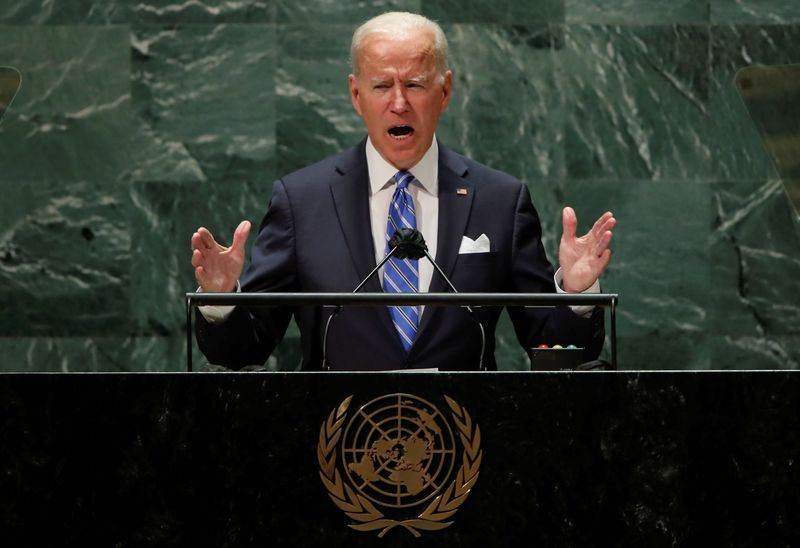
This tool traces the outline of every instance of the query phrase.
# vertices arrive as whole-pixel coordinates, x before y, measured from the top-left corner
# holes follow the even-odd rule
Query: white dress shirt
[[[417,228],[422,234],[431,256],[436,257],[438,229],[438,146],[435,138],[431,146],[420,161],[408,171],[414,175],[415,179],[408,188],[413,199],[416,214]],[[386,253],[386,239],[389,208],[396,186],[394,176],[399,170],[384,159],[368,138],[366,145],[366,154],[370,183],[370,193],[369,198],[371,221],[371,227],[375,252],[376,264],[382,260]],[[419,263],[419,292],[428,292],[434,268],[426,258],[420,258]],[[380,273],[382,281],[383,268]]]

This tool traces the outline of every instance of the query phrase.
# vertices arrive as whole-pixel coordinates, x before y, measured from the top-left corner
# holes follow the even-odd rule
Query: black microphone
[[[397,258],[402,259],[408,258],[415,259],[419,259],[426,255],[428,249],[425,241],[422,235],[418,230],[409,228],[401,228],[396,231],[389,242],[390,248],[396,248],[396,254]]]
[[[352,293],[357,293],[379,270],[392,256],[402,259],[409,258],[417,260],[423,257],[427,258],[454,293],[459,293],[455,287],[436,262],[430,255],[423,236],[418,230],[409,228],[402,228],[397,230],[389,241],[390,250],[377,265],[357,286]],[[337,305],[335,310],[327,320],[323,336],[323,355],[322,366],[323,370],[330,370],[326,356],[328,332],[333,319],[342,309],[342,305]],[[465,307],[479,328],[481,336],[481,348],[479,358],[479,369],[484,371],[483,358],[485,347],[485,329],[470,306],[465,305]]]

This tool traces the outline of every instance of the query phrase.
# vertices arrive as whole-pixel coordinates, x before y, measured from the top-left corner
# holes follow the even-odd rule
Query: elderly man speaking
[[[245,220],[236,228],[230,248],[220,245],[206,228],[199,228],[192,236],[192,262],[197,280],[203,292],[351,292],[388,252],[388,240],[400,227],[420,230],[431,254],[460,292],[598,292],[598,279],[610,261],[610,242],[616,221],[611,213],[604,213],[585,236],[576,236],[577,218],[572,208],[564,207],[558,271],[554,273],[542,247],[540,223],[526,186],[517,179],[455,153],[436,139],[435,129],[451,98],[454,77],[448,68],[446,36],[436,23],[411,13],[385,13],[366,22],[354,32],[351,49],[353,72],[348,78],[352,105],[364,122],[368,136],[352,148],[283,177],[273,184],[272,198],[251,253],[251,261],[242,275],[250,223]],[[475,321],[460,307],[346,307],[332,324],[327,343],[327,361],[334,370],[389,370],[423,368],[462,370],[477,368],[481,345]],[[282,308],[201,307],[196,332],[199,345],[210,362],[232,368],[263,364],[281,339],[293,315],[300,329],[304,370],[322,367],[323,337],[330,308],[300,306]],[[597,358],[603,342],[602,310],[561,307],[546,309],[508,308],[520,344],[527,349],[542,344],[585,347],[585,360]],[[426,260],[392,259],[364,286],[365,291],[447,292],[447,283]],[[483,361],[489,369],[496,369],[494,332],[501,310],[495,307],[475,311],[487,333]]]

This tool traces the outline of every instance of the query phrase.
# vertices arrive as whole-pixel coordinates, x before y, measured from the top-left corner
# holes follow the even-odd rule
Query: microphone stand
[[[364,286],[395,253],[399,249],[398,258],[410,257],[415,260],[425,256],[455,294],[459,292],[428,252],[427,247],[419,231],[412,229],[403,228],[396,232],[389,243],[392,247],[379,263],[357,286],[352,293],[356,293]],[[333,320],[342,309],[342,305],[336,305],[334,312],[329,316],[323,333],[322,352],[322,371],[330,371],[330,365],[327,361],[327,341],[329,330]],[[479,328],[481,337],[481,347],[479,357],[479,370],[485,371],[484,361],[485,343],[485,329],[470,305],[464,305],[468,312]]]
[[[465,307],[474,321],[476,322],[479,328],[481,336],[481,347],[479,357],[479,368],[481,371],[485,371],[483,360],[485,348],[485,331],[482,324],[475,314],[471,306],[465,304]],[[428,259],[453,292],[454,293],[458,293],[457,289],[454,286],[438,265],[430,255],[426,248],[423,253]]]
[[[334,311],[328,318],[323,335],[323,341],[322,348],[323,352],[322,361],[322,371],[330,371],[330,366],[327,361],[327,340],[330,326],[333,320],[342,309],[342,305],[336,305]],[[358,285],[351,293],[357,293],[379,270],[394,254],[400,247],[400,244],[397,244],[388,252],[378,264]]]

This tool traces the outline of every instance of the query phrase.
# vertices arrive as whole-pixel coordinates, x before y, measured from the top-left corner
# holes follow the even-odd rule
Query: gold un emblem
[[[478,477],[481,458],[479,426],[473,424],[468,412],[453,399],[444,397],[450,411],[449,415],[442,414],[432,403],[410,394],[397,393],[379,397],[358,408],[348,420],[348,411],[353,396],[348,397],[332,411],[321,427],[317,451],[321,479],[334,503],[354,522],[348,526],[358,531],[378,531],[379,538],[398,525],[419,538],[420,532],[444,529],[453,523],[451,519],[466,499]]]

